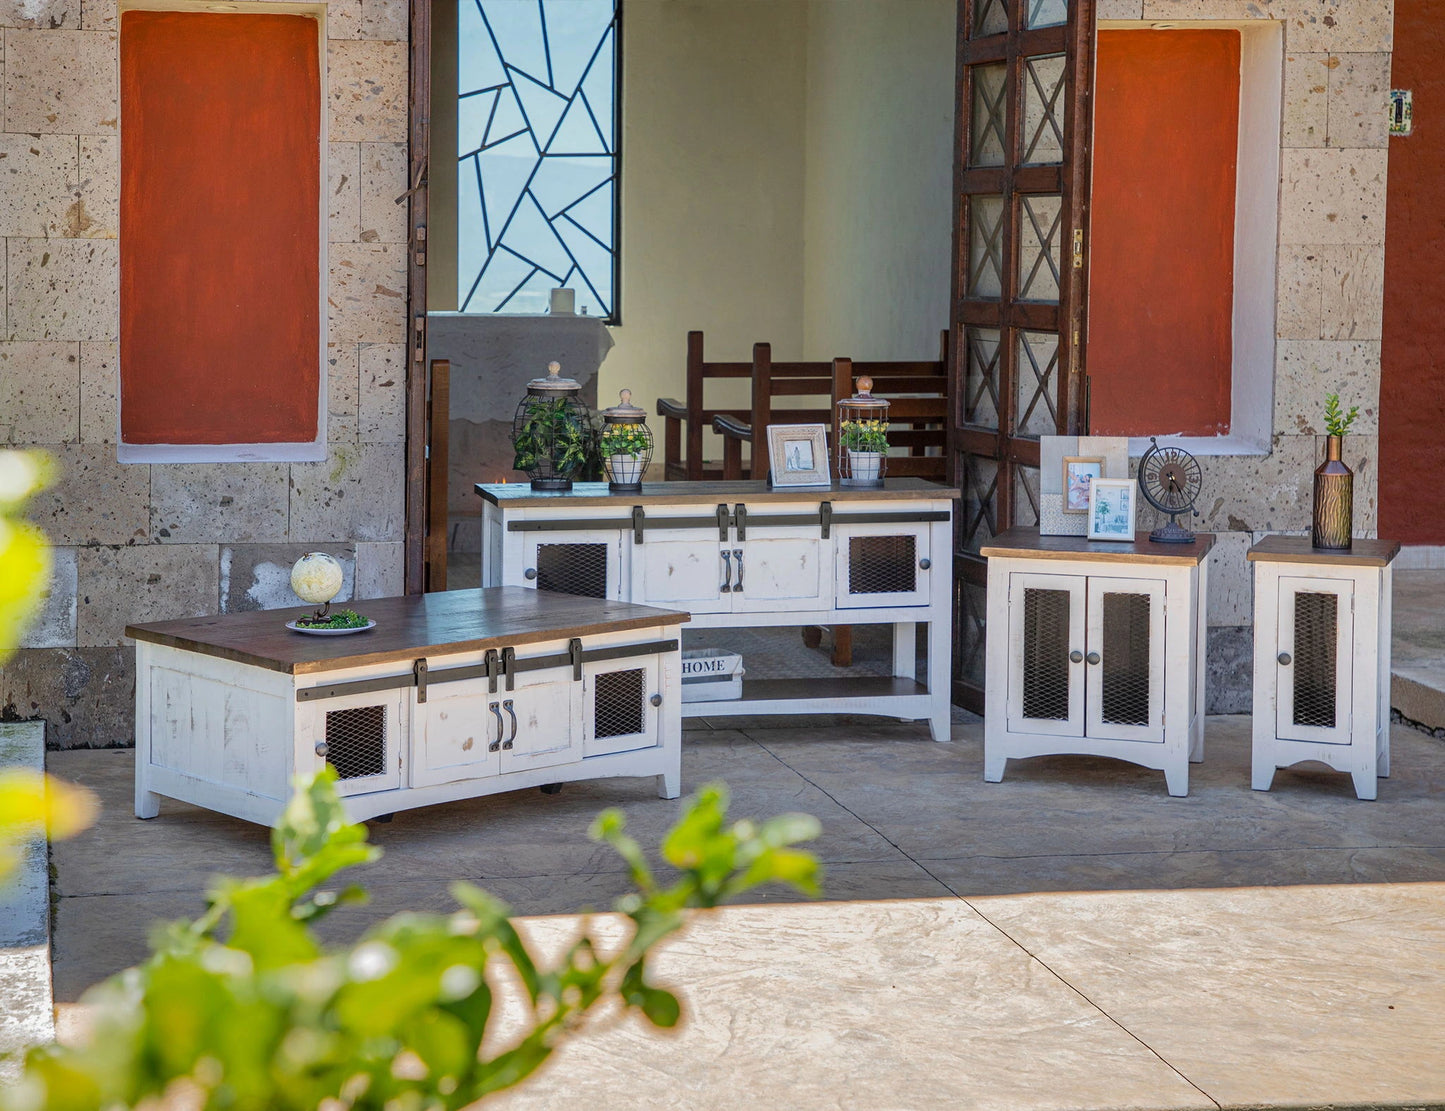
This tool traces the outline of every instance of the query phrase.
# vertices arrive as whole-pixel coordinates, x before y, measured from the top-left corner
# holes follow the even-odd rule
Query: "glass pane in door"
[[[1019,135],[1021,164],[1054,164],[1062,161],[1066,112],[1065,86],[1066,62],[1064,54],[1056,54],[1025,58],[1023,87],[1023,121]]]
[[[1016,435],[1031,437],[1056,434],[1058,430],[1057,395],[1058,336],[1053,333],[1022,331],[1017,336],[1017,396],[1014,431]]]
[[[1295,724],[1323,728],[1334,728],[1336,724],[1337,680],[1337,640],[1338,596],[1333,593],[1301,592],[1294,593],[1293,686],[1293,720]]]
[[[995,429],[998,427],[1000,402],[999,397],[1001,333],[998,329],[970,327],[966,329],[967,358],[964,387],[964,423]]]
[[[1005,131],[1005,112],[1007,85],[1005,64],[997,63],[971,67],[973,89],[970,164],[975,167],[1000,166],[1004,164],[1006,148]]]
[[[1025,0],[1027,7],[1026,27],[1031,30],[1044,27],[1061,25],[1067,21],[1068,13],[1068,0]]]
[[[975,15],[973,37],[980,37],[1007,32],[1008,27],[1008,11],[1006,0],[975,0],[974,11]]]
[[[1028,588],[1024,590],[1024,615],[1022,645],[1023,658],[1021,672],[1022,712],[1023,718],[1066,721],[1069,717],[1069,679],[1070,595],[1069,591]]]
[[[982,195],[969,198],[968,209],[969,216],[968,297],[998,299],[1002,293],[1004,205],[1003,197],[996,195]]]
[[[1104,723],[1113,725],[1150,726],[1150,595],[1107,592],[1103,596],[1101,660],[1102,678],[1102,697],[1101,716]]]
[[[1063,211],[1062,196],[1055,194],[1021,196],[1018,224],[1019,255],[1018,262],[1019,284],[1018,299],[1023,300],[1057,303],[1060,295],[1060,232]]]

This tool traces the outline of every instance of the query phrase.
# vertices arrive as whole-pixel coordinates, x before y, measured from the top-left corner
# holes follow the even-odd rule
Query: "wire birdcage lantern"
[[[631,390],[624,389],[619,392],[619,404],[602,411],[603,426],[600,443],[600,453],[609,484],[611,492],[639,492],[654,449],[653,435],[646,423],[646,410],[631,403]]]
[[[514,453],[514,468],[527,474],[535,490],[570,490],[574,475],[586,465],[589,444],[593,434],[589,411],[580,398],[581,385],[575,380],[560,376],[560,363],[550,362],[547,376],[531,380],[514,416],[511,437]]]
[[[889,401],[872,396],[873,381],[869,376],[857,378],[855,395],[840,400],[837,405],[839,435],[837,442],[837,471],[841,485],[873,487],[881,486],[885,477],[888,447],[887,437]]]

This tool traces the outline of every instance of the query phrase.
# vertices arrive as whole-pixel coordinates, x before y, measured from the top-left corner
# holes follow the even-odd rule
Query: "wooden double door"
[[[954,368],[950,450],[953,482],[963,490],[956,520],[954,571],[954,701],[981,712],[983,703],[986,573],[980,547],[1007,528],[1039,522],[1040,436],[1079,433],[1086,425],[1087,392],[1082,364],[1088,185],[1089,88],[1094,38],[1093,0],[959,0],[952,297]]]

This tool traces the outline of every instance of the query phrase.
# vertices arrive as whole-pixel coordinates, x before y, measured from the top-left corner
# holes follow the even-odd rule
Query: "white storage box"
[[[742,693],[742,678],[744,673],[741,655],[719,648],[685,649],[682,654],[682,698],[683,702],[702,701],[714,701],[740,698]]]

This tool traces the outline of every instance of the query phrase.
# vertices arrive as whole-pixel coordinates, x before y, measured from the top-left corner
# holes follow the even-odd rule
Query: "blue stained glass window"
[[[458,47],[458,272],[461,312],[545,312],[552,287],[576,289],[579,309],[616,320],[617,44],[619,0],[459,0]]]

